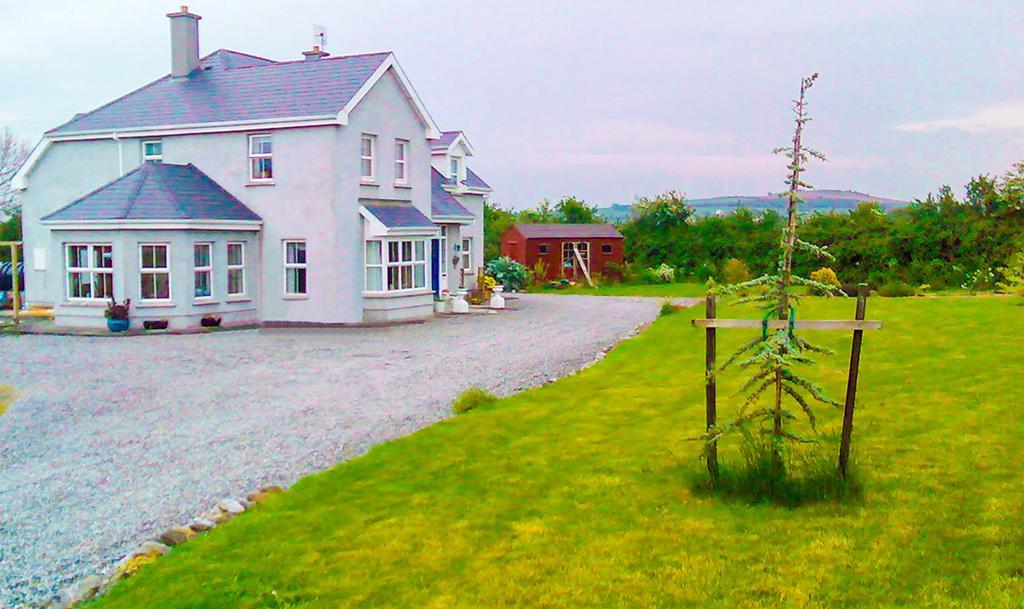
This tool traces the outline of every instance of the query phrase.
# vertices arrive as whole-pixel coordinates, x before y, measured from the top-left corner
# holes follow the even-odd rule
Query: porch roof
[[[377,199],[359,199],[362,207],[388,229],[433,229],[437,226],[416,207],[409,202]]]

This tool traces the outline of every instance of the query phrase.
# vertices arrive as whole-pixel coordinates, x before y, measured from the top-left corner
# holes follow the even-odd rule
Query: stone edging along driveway
[[[439,319],[425,324],[363,329],[242,331],[200,335],[132,337],[119,340],[56,336],[0,336],[0,358],[6,363],[0,383],[14,386],[20,397],[0,419],[0,607],[44,601],[86,576],[108,570],[145,540],[204,515],[221,500],[273,485],[287,486],[300,477],[360,454],[374,444],[407,434],[450,415],[451,399],[473,384],[504,396],[572,373],[658,314],[659,299],[524,294],[516,311]]]

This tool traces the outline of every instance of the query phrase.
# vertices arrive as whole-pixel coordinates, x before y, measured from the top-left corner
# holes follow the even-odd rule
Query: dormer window
[[[261,135],[249,135],[250,182],[270,182],[273,180],[272,157],[272,137],[268,134]]]
[[[450,178],[454,184],[458,184],[461,173],[461,163],[462,159],[459,157],[452,157],[450,160]]]
[[[141,142],[142,148],[142,155],[143,161],[162,161],[162,140],[145,140]]]

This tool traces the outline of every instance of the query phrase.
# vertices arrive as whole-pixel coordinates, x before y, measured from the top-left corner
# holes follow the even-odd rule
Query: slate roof
[[[575,239],[598,238],[623,238],[620,232],[611,224],[524,224],[518,223],[513,226],[527,239],[540,238],[564,238]]]
[[[450,183],[437,169],[432,168],[431,183],[431,200],[432,206],[431,215],[436,218],[451,217],[460,218],[473,217],[473,214],[458,202],[456,198],[443,188],[443,186]]]
[[[219,122],[326,116],[337,114],[389,56],[390,52],[335,57],[312,61],[277,62],[232,51],[220,50],[203,58],[198,69],[186,78],[174,78],[168,75],[90,112],[80,115],[46,133],[57,134],[81,131],[108,130]]]
[[[463,131],[458,130],[456,131],[443,131],[440,139],[431,141],[431,146],[432,150],[446,150],[451,144]]]
[[[361,204],[384,225],[389,228],[434,228],[437,226],[417,208],[408,202],[390,201],[370,199],[360,199]]]
[[[156,162],[146,162],[133,170],[62,208],[42,218],[42,220],[216,220],[261,221],[260,217],[204,173],[191,164],[179,165]]]
[[[485,189],[490,190],[491,188],[487,183],[468,167],[466,168],[467,176],[462,183],[471,188]]]

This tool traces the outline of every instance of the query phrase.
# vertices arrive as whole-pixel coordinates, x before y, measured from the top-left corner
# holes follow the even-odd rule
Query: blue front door
[[[433,291],[435,297],[439,297],[441,288],[441,267],[440,244],[440,239],[432,239],[431,256],[431,268]]]

